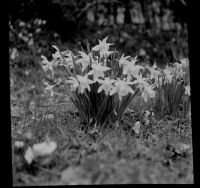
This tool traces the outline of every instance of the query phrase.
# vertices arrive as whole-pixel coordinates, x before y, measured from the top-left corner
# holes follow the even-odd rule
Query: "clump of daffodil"
[[[70,97],[71,100],[78,110],[81,120],[87,124],[89,124],[93,118],[99,126],[109,123],[115,123],[122,115],[126,110],[135,96],[140,94],[146,103],[149,98],[155,98],[155,83],[152,85],[148,79],[142,75],[141,70],[145,68],[136,64],[137,60],[137,57],[133,58],[131,56],[119,55],[118,51],[109,49],[114,45],[111,43],[107,43],[108,36],[102,40],[99,40],[99,44],[91,48],[88,47],[88,51],[79,51],[77,55],[75,55],[69,50],[62,52],[55,45],[56,52],[52,55],[53,61],[48,61],[46,57],[42,56],[42,67],[45,72],[51,72],[53,77],[58,70],[58,72],[63,83],[66,89],[66,95]],[[52,97],[54,93],[53,89],[55,85],[44,84],[47,85],[46,91],[49,91]],[[150,77],[153,77],[150,71]]]
[[[180,63],[176,62],[172,65],[168,65],[162,70],[157,67],[155,63],[154,66],[149,68],[149,70],[151,73],[151,80],[155,79],[154,80],[155,85],[156,83],[156,105],[155,107],[157,114],[163,115],[167,113],[169,115],[173,115],[177,116],[179,113],[182,106],[183,110],[183,111],[187,111],[186,107],[185,107],[188,102],[189,104],[190,89],[189,82],[190,84],[189,73],[189,63],[188,59],[183,59],[179,61],[181,62]]]

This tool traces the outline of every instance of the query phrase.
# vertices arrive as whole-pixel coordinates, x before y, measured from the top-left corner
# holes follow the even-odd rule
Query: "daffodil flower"
[[[148,98],[154,98],[155,96],[155,90],[154,92],[153,87],[155,86],[151,85],[146,84],[142,93],[142,96],[145,102],[147,102]]]
[[[80,93],[83,93],[85,89],[88,89],[88,91],[92,90],[90,89],[90,85],[88,85],[93,83],[95,82],[87,78],[87,75],[83,76],[77,75],[77,79],[73,77],[68,77],[72,80],[69,80],[65,81],[71,84],[70,89],[71,87],[72,91],[74,91],[78,88]]]
[[[106,95],[108,95],[111,90],[113,89],[113,85],[111,84],[113,84],[115,80],[111,79],[107,77],[103,80],[98,80],[98,81],[101,85],[98,89],[98,93],[99,93],[104,90]]]
[[[110,68],[105,66],[101,66],[103,65],[93,63],[92,66],[91,64],[92,70],[87,74],[89,75],[93,75],[93,80],[96,81],[101,77],[104,77],[104,72],[108,70],[110,70]]]
[[[73,77],[69,77],[69,81],[68,79],[66,82],[71,84],[70,87],[72,91],[74,91],[79,87],[79,83],[77,79]]]
[[[160,71],[156,70],[157,68],[157,66],[155,62],[153,66],[149,68],[150,72],[150,79],[155,79],[156,82],[158,82],[158,77],[160,73]]]
[[[186,86],[185,87],[185,94],[189,96],[191,95],[190,90],[190,85]]]
[[[81,56],[81,58],[77,60],[76,64],[77,63],[80,63],[82,67],[82,69],[81,67],[82,73],[87,67],[90,63],[90,55],[87,55],[85,52],[79,51],[79,53]]]
[[[63,51],[64,52],[59,52],[59,50],[56,46],[52,45],[52,48],[53,46],[56,50],[57,51],[53,54],[52,55],[54,60],[54,64],[60,64],[66,66],[62,60],[61,62],[62,57],[61,57],[60,53],[62,54],[64,59],[67,64],[67,65],[70,69],[74,68],[74,66],[72,56],[69,50]]]
[[[170,70],[168,69],[164,69],[166,70],[163,70],[166,80],[165,81],[165,85],[167,83],[171,83],[173,76]]]
[[[53,77],[54,73],[53,66],[53,60],[52,62],[48,61],[46,57],[42,55],[41,57],[42,61],[42,67],[45,72],[47,72],[49,69],[51,72]]]
[[[146,80],[148,79],[144,78],[143,78],[141,73],[139,73],[135,78],[137,79],[133,81],[133,84],[138,84],[137,87],[141,90],[148,84]]]
[[[132,56],[128,56],[124,57],[124,53],[119,60],[119,67],[121,67],[121,66],[126,64],[126,63],[130,61],[126,60]]]
[[[107,56],[108,56],[114,52],[110,51],[109,50],[109,46],[113,44],[109,43],[106,43],[108,37],[104,38],[101,42],[101,40],[99,40],[99,45],[94,46],[92,49],[94,51],[99,51],[100,53],[100,58]]]
[[[71,54],[68,54],[64,56],[65,62],[66,62],[68,67],[71,69],[75,68],[74,67],[72,56]]]
[[[135,77],[137,77],[140,71],[140,69],[142,69],[144,68],[139,65],[135,65],[135,62],[138,60],[134,59],[136,60],[128,61],[124,64],[123,70],[123,74],[126,75],[127,75],[127,80],[128,80],[130,81],[132,76]]]
[[[83,93],[85,89],[88,89],[88,91],[91,91],[90,86],[90,84],[93,84],[95,82],[93,81],[89,79],[88,80],[88,75],[87,74],[84,76],[77,75],[77,78],[80,84],[79,87],[79,92],[82,93]]]
[[[128,84],[133,84],[132,82],[128,82],[123,80],[120,80],[119,77],[117,81],[115,81],[113,89],[110,91],[110,95],[112,95],[116,93],[118,93],[119,99],[121,102],[122,97],[128,95],[126,94],[130,93],[134,94],[135,92],[133,90]]]
[[[60,50],[56,47],[58,46],[52,45],[52,47],[56,49],[56,52],[53,54],[52,55],[54,59],[58,59],[61,58],[59,51]]]

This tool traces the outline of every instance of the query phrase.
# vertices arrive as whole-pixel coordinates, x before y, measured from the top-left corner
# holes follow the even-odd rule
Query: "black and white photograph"
[[[188,37],[188,6],[189,0],[57,0],[10,0],[9,5],[9,70],[10,92],[11,145],[12,155],[12,179],[13,186],[91,185],[148,184],[194,184],[193,153],[193,142],[191,110],[191,89],[189,48]]]

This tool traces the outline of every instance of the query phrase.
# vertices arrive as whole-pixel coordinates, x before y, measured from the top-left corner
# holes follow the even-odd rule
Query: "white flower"
[[[71,84],[70,87],[72,91],[74,91],[79,87],[79,83],[77,79],[73,77],[69,77],[70,80],[67,80],[66,82]]]
[[[34,158],[34,155],[31,147],[27,147],[29,148],[27,149],[24,157],[26,161],[30,164],[31,164]]]
[[[173,77],[172,73],[169,69],[165,69],[164,71],[163,69],[163,72],[165,76],[165,80],[164,84],[169,83],[171,83]]]
[[[124,53],[119,60],[119,67],[121,67],[121,66],[126,64],[126,63],[130,61],[126,60],[131,57],[129,56],[124,57]]]
[[[16,141],[14,145],[15,147],[19,148],[23,148],[25,144],[23,141]]]
[[[68,78],[72,80],[69,80],[65,81],[71,84],[70,87],[72,90],[73,91],[74,91],[78,88],[80,93],[83,93],[85,89],[88,89],[90,92],[90,85],[88,85],[93,83],[95,82],[87,78],[88,75],[83,76],[77,75],[77,79],[73,77],[70,77]]]
[[[142,96],[145,102],[147,102],[148,98],[154,98],[155,96],[155,90],[154,92],[153,87],[155,86],[151,85],[146,84],[142,93]]]
[[[185,94],[189,96],[191,95],[190,90],[190,85],[186,86],[184,86],[185,88]]]
[[[35,144],[33,145],[32,149],[34,156],[34,157],[41,156],[49,155],[53,153],[57,147],[57,144],[53,141],[46,141],[41,143]]]
[[[78,59],[77,62],[77,63],[81,63],[82,67],[82,70],[81,68],[82,72],[87,68],[87,67],[90,63],[90,56],[85,53],[86,52],[79,51],[79,55],[80,54],[82,58]]]
[[[103,65],[93,63],[91,67],[92,67],[92,70],[87,74],[89,75],[93,75],[93,80],[96,81],[101,77],[104,77],[104,72],[108,70],[110,70],[110,68],[105,66],[101,66]]]
[[[151,74],[150,75],[150,79],[154,79],[153,78],[157,81],[155,82],[158,82],[158,77],[160,73],[160,71],[156,70],[157,68],[157,66],[155,62],[153,66],[149,68]]]
[[[88,78],[87,76],[89,75],[82,76],[78,75],[77,74],[77,78],[80,84],[79,87],[79,92],[82,93],[83,93],[85,89],[88,89],[88,91],[91,91],[90,87],[90,83],[91,84],[95,82],[89,79]]]
[[[139,65],[135,65],[135,63],[137,60],[135,59],[131,61],[126,61],[126,63],[124,65],[123,70],[123,74],[127,75],[127,79],[130,80],[131,78],[131,76],[136,77],[139,75],[140,69],[143,69],[143,67]]]
[[[110,55],[110,54],[114,52],[110,51],[107,50],[109,50],[109,46],[113,44],[109,43],[106,43],[108,37],[104,38],[101,42],[101,40],[99,40],[99,45],[94,46],[92,49],[94,51],[99,51],[100,53],[100,58]]]
[[[69,53],[67,54],[65,54],[64,57],[65,61],[67,64],[67,65],[70,69],[74,68],[73,59],[71,54]]]
[[[108,95],[111,90],[113,89],[113,85],[112,85],[114,82],[114,80],[109,78],[105,78],[104,80],[98,80],[99,83],[101,83],[101,85],[98,89],[98,93],[99,93],[103,90],[104,90],[106,95]]]
[[[53,66],[53,60],[52,62],[48,61],[46,57],[42,55],[41,57],[42,61],[42,67],[45,72],[47,72],[49,69],[51,72],[53,77],[54,73]]]
[[[110,91],[110,95],[112,95],[116,93],[118,93],[119,99],[121,102],[122,97],[128,95],[126,94],[130,93],[134,94],[135,92],[133,90],[128,84],[134,84],[131,82],[127,82],[123,80],[120,80],[119,77],[117,81],[115,81],[113,89]]]
[[[56,49],[56,52],[53,54],[52,55],[54,60],[54,64],[61,64],[65,66],[66,66],[64,63],[65,62],[60,60],[62,60],[61,53],[64,59],[67,64],[68,67],[72,68],[70,69],[74,68],[73,59],[71,54],[69,50],[68,50],[61,52],[59,50],[56,46],[52,45],[52,47]]]
[[[56,49],[56,52],[53,54],[52,55],[54,59],[58,59],[61,58],[59,51],[60,50],[56,47],[58,46],[52,45],[52,47]]]
[[[141,91],[147,84],[148,86],[147,80],[146,82],[147,79],[142,77],[142,74],[140,73],[136,76],[136,80],[133,81],[133,84],[138,84],[137,88],[138,87]]]
[[[176,78],[183,78],[185,74],[185,72],[183,70],[183,66],[179,63],[174,63],[174,67],[173,71],[172,71]]]

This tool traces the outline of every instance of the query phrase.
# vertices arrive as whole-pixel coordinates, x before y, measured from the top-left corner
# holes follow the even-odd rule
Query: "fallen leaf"
[[[139,134],[140,132],[140,126],[141,126],[139,121],[138,120],[132,128],[136,134]]]
[[[53,141],[47,141],[49,142],[44,142],[33,145],[33,150],[34,156],[42,156],[49,155],[54,152],[57,147],[57,144]]]

